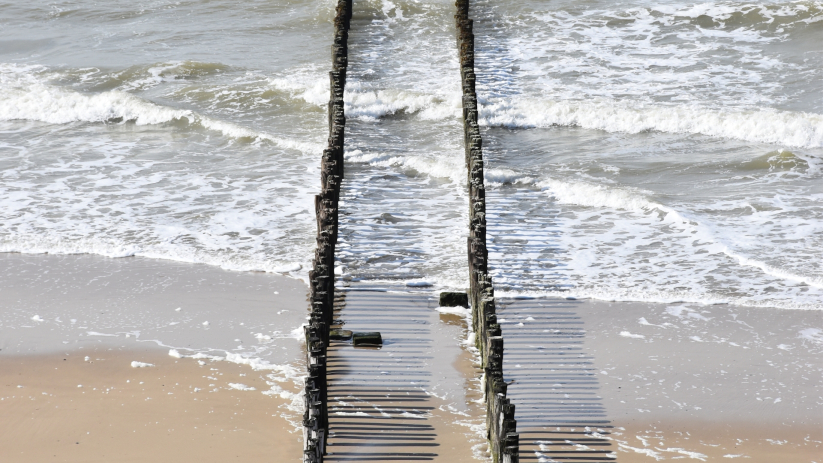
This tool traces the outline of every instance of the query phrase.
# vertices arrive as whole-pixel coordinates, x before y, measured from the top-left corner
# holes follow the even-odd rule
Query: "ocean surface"
[[[781,309],[823,309],[823,34],[823,3],[818,1],[776,2],[591,1],[479,0],[473,3],[479,97],[485,146],[490,258],[499,295],[551,295],[626,301],[714,303]],[[102,2],[97,1],[0,2],[0,252],[89,253],[112,257],[138,256],[208,264],[231,270],[280,272],[305,280],[314,248],[313,196],[319,189],[319,160],[327,134],[326,108],[334,2],[327,1],[186,1]],[[348,120],[338,273],[343,281],[434,289],[466,287],[467,210],[461,129],[459,73],[451,1],[354,1],[346,106]]]

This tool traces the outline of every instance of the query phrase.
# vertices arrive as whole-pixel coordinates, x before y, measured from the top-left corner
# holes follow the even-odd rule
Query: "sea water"
[[[486,125],[488,180],[494,187],[489,203],[495,277],[508,293],[548,293],[613,300],[712,303],[724,302],[747,306],[818,309],[822,308],[823,190],[821,168],[823,142],[820,49],[814,42],[823,36],[823,4],[818,2],[706,3],[669,2],[569,3],[508,2],[505,7],[481,0],[475,8],[481,115]]]
[[[473,3],[481,123],[485,129],[491,259],[498,288],[506,294],[556,294],[619,300],[721,302],[767,307],[820,309],[823,283],[823,172],[823,71],[819,41],[823,33],[823,8],[820,2],[522,2]],[[198,3],[159,1],[131,5],[84,2],[18,2],[3,7],[0,46],[0,249],[7,252],[92,253],[115,257],[134,255],[203,263],[230,269],[287,273],[305,279],[313,251],[313,196],[318,190],[318,158],[325,141],[332,2],[251,2],[238,9],[230,2]],[[339,273],[349,280],[383,280],[451,288],[465,287],[465,181],[460,134],[460,90],[450,2],[356,1],[346,109],[349,118]]]

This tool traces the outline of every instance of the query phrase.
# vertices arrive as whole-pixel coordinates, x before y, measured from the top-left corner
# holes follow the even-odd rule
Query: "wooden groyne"
[[[468,240],[468,253],[470,284],[469,298],[471,305],[476,345],[480,352],[484,371],[483,383],[487,415],[487,437],[494,462],[514,463],[519,462],[519,436],[516,431],[515,408],[507,397],[507,385],[503,377],[503,338],[496,316],[494,292],[491,278],[488,272],[488,255],[486,244],[485,196],[482,139],[478,122],[478,109],[475,85],[473,23],[469,16],[469,0],[457,0],[457,12],[455,16],[461,73],[465,158],[468,174],[470,229]]]
[[[331,47],[332,67],[330,74],[330,99],[328,107],[328,122],[329,128],[328,147],[323,151],[321,163],[321,193],[315,196],[317,227],[317,244],[312,269],[309,273],[310,285],[310,322],[305,328],[308,372],[305,383],[304,408],[304,463],[318,463],[323,461],[326,450],[326,442],[328,434],[328,395],[326,354],[333,315],[334,291],[334,265],[335,247],[338,235],[338,205],[343,174],[345,124],[344,103],[344,93],[348,60],[348,34],[352,11],[352,0],[338,0],[334,22],[334,40]]]

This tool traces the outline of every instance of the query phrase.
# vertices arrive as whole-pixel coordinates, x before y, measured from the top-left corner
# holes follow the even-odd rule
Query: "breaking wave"
[[[57,87],[40,82],[24,69],[13,69],[12,73],[3,68],[0,72],[0,121],[24,120],[55,124],[66,124],[78,122],[99,123],[120,123],[131,122],[137,125],[153,125],[177,123],[219,132],[226,137],[259,141],[268,141],[281,148],[297,150],[307,154],[315,154],[322,151],[324,145],[275,136],[254,130],[232,123],[210,118],[189,110],[172,108],[154,103],[120,90],[112,90],[98,93],[88,94]]]
[[[713,137],[806,148],[823,148],[823,115],[767,109],[745,111],[741,110],[715,110],[689,106],[635,105],[604,99],[591,102],[575,101],[529,100],[491,100],[481,106],[481,123],[486,125],[515,128],[522,127],[544,127],[559,126],[576,127],[634,134],[649,131],[672,133],[698,134]]]

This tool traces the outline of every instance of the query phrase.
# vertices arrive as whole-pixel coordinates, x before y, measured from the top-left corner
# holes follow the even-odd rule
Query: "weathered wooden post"
[[[474,70],[474,45],[473,22],[469,17],[469,0],[457,0],[455,20],[457,32],[457,45],[460,61],[463,114],[465,158],[469,198],[469,236],[467,240],[467,248],[470,286],[469,299],[473,318],[472,322],[477,347],[480,352],[484,369],[484,387],[487,411],[487,435],[494,463],[519,463],[519,436],[516,432],[515,408],[506,396],[507,386],[503,378],[503,340],[497,320],[492,280],[488,272],[488,252],[486,246],[486,227],[484,170],[482,150],[482,138],[479,126],[479,112],[476,93],[476,76]]]
[[[306,378],[304,393],[304,454],[303,459],[305,463],[322,463],[325,454],[329,423],[326,354],[330,339],[330,330],[333,320],[334,282],[334,256],[339,227],[338,205],[343,174],[345,126],[344,99],[348,53],[347,43],[352,9],[352,0],[338,0],[334,22],[334,38],[331,47],[332,70],[329,74],[330,84],[330,97],[328,105],[328,147],[324,149],[321,158],[320,194],[315,196],[315,206],[317,225],[317,245],[310,275],[310,319],[305,331],[308,374]]]

